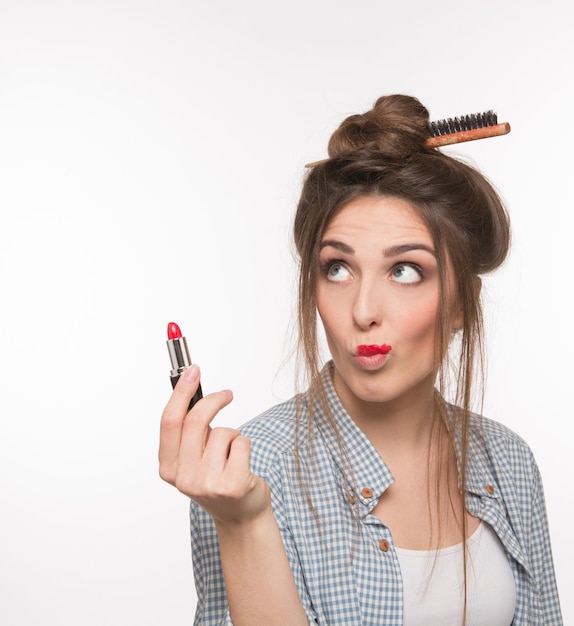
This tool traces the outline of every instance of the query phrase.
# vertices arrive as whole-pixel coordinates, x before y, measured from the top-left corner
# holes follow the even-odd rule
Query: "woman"
[[[537,468],[527,445],[507,428],[470,412],[472,380],[481,372],[482,325],[479,276],[501,265],[509,249],[509,223],[497,193],[478,171],[426,145],[429,117],[424,105],[410,96],[381,97],[370,112],[347,118],[330,138],[328,159],[313,165],[305,181],[295,219],[294,236],[300,259],[299,314],[300,342],[309,374],[309,391],[265,412],[238,431],[208,426],[217,412],[232,400],[229,390],[207,396],[186,415],[187,405],[200,380],[197,366],[184,372],[163,414],[159,474],[191,498],[191,532],[198,601],[195,624],[274,625],[282,624],[367,625],[465,624],[476,626],[561,624],[542,488]],[[318,356],[317,312],[333,359],[321,369]]]

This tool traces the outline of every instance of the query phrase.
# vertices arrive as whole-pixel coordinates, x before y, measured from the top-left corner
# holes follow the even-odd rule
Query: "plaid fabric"
[[[352,457],[346,463],[342,461],[337,438],[322,412],[315,412],[314,454],[310,455],[307,446],[306,399],[303,395],[299,466],[295,458],[296,400],[292,399],[269,410],[240,429],[252,440],[252,470],[267,481],[271,490],[274,510],[301,599],[311,624],[326,626],[403,626],[403,597],[401,571],[389,529],[371,513],[379,497],[393,481],[391,473],[370,442],[341,406],[332,383],[330,366],[325,366],[322,377],[331,411],[340,430],[341,439]],[[471,433],[466,495],[469,512],[492,526],[506,551],[516,581],[517,601],[513,626],[560,626],[562,621],[554,574],[543,492],[539,472],[530,450],[518,436],[498,423],[477,416]],[[220,564],[217,534],[210,517],[192,501],[191,506],[191,544],[198,600],[195,619],[195,626],[231,625]],[[348,500],[353,499],[361,521],[357,524]],[[309,505],[309,496],[315,509],[315,516]],[[301,486],[301,475],[307,492]]]

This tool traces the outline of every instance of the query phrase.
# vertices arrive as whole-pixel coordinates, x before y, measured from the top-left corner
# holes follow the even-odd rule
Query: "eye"
[[[346,266],[342,263],[337,261],[333,261],[326,264],[324,268],[324,272],[326,277],[329,281],[336,282],[343,282],[348,280],[352,277],[350,273]]]
[[[423,271],[417,266],[410,263],[401,263],[396,265],[395,265],[391,273],[391,278],[393,281],[405,284],[411,284],[423,281]]]

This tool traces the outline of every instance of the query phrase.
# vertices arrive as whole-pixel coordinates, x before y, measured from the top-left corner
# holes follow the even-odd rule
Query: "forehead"
[[[365,242],[375,239],[380,242],[416,241],[431,246],[433,242],[428,228],[415,207],[409,202],[401,198],[372,196],[365,196],[353,200],[344,206],[333,218],[328,224],[323,234],[323,239],[337,237],[358,239]]]

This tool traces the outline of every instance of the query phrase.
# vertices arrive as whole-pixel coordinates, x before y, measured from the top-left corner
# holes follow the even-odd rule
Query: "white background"
[[[159,416],[170,392],[165,334],[168,321],[177,321],[187,336],[194,360],[202,366],[204,391],[233,388],[236,399],[217,422],[235,426],[292,393],[291,338],[294,273],[290,226],[305,163],[325,156],[328,136],[345,115],[367,109],[380,94],[405,92],[421,98],[435,119],[494,108],[514,128],[509,136],[457,147],[497,184],[509,206],[514,228],[513,251],[507,265],[484,284],[491,358],[486,413],[516,430],[531,444],[543,473],[565,623],[574,622],[572,443],[572,322],[573,252],[571,68],[573,45],[568,3],[558,0],[535,3],[487,0],[478,4],[455,1],[315,0],[195,0],[0,0],[0,623],[7,626],[42,624],[69,626],[190,625],[195,603],[188,536],[186,498],[158,479],[156,458]]]

